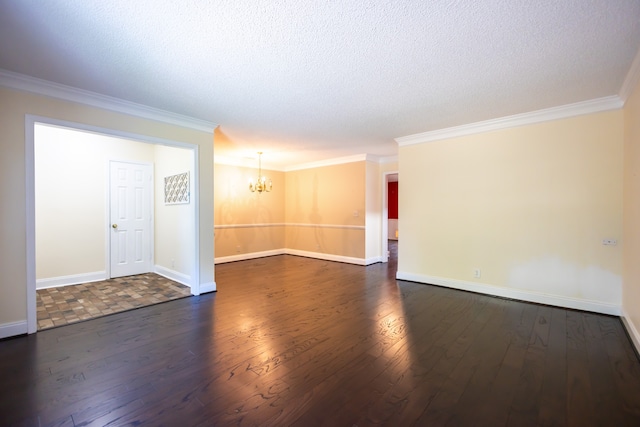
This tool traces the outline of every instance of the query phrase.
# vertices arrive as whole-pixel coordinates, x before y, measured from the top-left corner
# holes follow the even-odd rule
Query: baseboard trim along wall
[[[163,267],[164,266],[154,265],[154,272],[159,275],[171,280],[187,286],[191,287],[191,277],[185,274]]]
[[[363,225],[328,224],[299,223],[244,223],[242,224],[232,224],[214,225],[214,230],[219,229],[253,228],[274,227],[294,227],[317,228],[345,229],[364,230],[367,228]]]
[[[362,258],[350,257],[325,253],[306,251],[291,249],[285,249],[285,253],[291,255],[301,256],[305,257],[346,263],[360,265],[368,265],[367,262],[369,260]]]
[[[86,273],[42,279],[36,279],[36,289],[43,289],[59,287],[106,280],[107,280],[106,271],[100,271],[96,272]]]
[[[377,263],[381,263],[385,261],[384,260],[382,256],[379,256],[375,257],[365,258],[365,263],[364,265],[366,266]]]
[[[18,322],[7,323],[0,325],[0,339],[6,338],[19,335],[26,334],[28,333],[28,326],[26,321],[22,321]]]
[[[416,274],[398,271],[396,275],[397,279],[441,286],[456,289],[529,302],[599,313],[620,316],[622,308],[618,305],[556,295],[539,293],[532,291],[502,287],[479,283]]]
[[[193,292],[192,280],[191,276],[172,270],[168,268],[156,265],[154,267],[154,272],[164,277],[189,287],[192,289],[192,295],[196,295]],[[199,294],[207,293],[216,291],[216,282],[209,282],[207,283],[200,284],[199,289]]]
[[[272,250],[257,252],[248,253],[229,256],[221,257],[216,257],[213,263],[218,264],[246,260],[285,254],[284,249],[278,249],[276,250]]]
[[[247,260],[271,256],[284,254],[300,256],[311,258],[340,262],[365,266],[379,262],[382,262],[382,257],[372,257],[367,259],[315,252],[290,249],[284,248],[286,249],[281,249],[249,253],[223,257],[218,257],[214,259],[215,264]]]
[[[207,283],[200,284],[200,294],[212,292],[214,292],[218,289],[215,282],[209,282]]]
[[[640,332],[636,329],[635,325],[631,322],[629,317],[626,312],[622,310],[621,320],[627,332],[630,337],[633,344],[638,354],[640,354]]]

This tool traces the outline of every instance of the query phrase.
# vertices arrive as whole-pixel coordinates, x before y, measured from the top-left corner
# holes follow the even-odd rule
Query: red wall
[[[388,182],[388,219],[398,219],[398,182]]]

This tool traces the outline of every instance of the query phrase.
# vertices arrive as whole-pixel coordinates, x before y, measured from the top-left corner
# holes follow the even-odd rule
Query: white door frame
[[[193,150],[193,175],[194,193],[192,199],[194,205],[193,214],[194,246],[194,257],[191,287],[191,295],[200,295],[199,206],[199,154],[197,145],[105,128],[74,122],[27,114],[25,118],[25,189],[26,201],[25,205],[26,227],[26,267],[27,325],[27,333],[37,333],[36,290],[35,221],[35,128],[36,123],[53,126],[57,126],[73,130],[96,133],[113,137],[160,145],[162,145]]]
[[[382,262],[387,263],[389,258],[388,253],[388,190],[389,176],[394,175],[399,175],[398,171],[390,171],[388,172],[383,172],[382,180],[383,184],[382,187],[382,225],[381,229],[382,253]]]

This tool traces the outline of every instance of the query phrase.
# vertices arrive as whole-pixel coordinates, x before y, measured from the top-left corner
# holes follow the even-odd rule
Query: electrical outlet
[[[241,246],[238,245],[236,248],[236,252],[239,253],[241,252]]]
[[[477,279],[481,278],[481,269],[477,268],[474,268],[473,272],[474,278],[478,278]]]
[[[603,245],[608,245],[613,246],[617,245],[617,241],[616,239],[612,239],[608,238],[609,239],[603,239],[602,242]]]
[[[175,261],[173,258],[171,261],[171,268],[175,268]]]

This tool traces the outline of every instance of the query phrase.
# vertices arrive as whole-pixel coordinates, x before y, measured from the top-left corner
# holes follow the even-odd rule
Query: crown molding
[[[313,162],[292,165],[284,167],[272,167],[263,162],[263,169],[273,171],[285,172],[315,168],[342,164],[363,161],[367,161],[381,164],[397,162],[399,157],[393,156],[382,157],[370,154],[358,154],[355,155],[329,159]],[[243,158],[218,155],[214,155],[214,164],[220,164],[239,167],[255,168],[255,163],[256,159]]]
[[[283,169],[287,172],[298,170],[308,169],[329,166],[342,164],[362,161],[371,160],[373,156],[365,154],[359,154],[355,155],[337,158],[329,159],[318,161],[289,166]]]
[[[379,159],[379,163],[381,164],[385,164],[398,162],[398,156],[397,155],[393,156],[382,157]]]
[[[626,101],[629,97],[640,80],[640,49],[639,49],[626,76],[622,86],[620,90],[619,96],[624,104]]]
[[[254,169],[257,169],[256,165],[258,164],[258,158],[238,157],[227,156],[221,155],[214,155],[214,164],[220,164],[230,166],[242,167]],[[270,163],[262,161],[262,170],[282,172],[286,171],[283,168],[270,165]]]
[[[48,81],[0,69],[0,87],[4,87],[82,104],[132,116],[143,118],[205,132],[212,133],[218,124],[170,112],[108,96]]]
[[[371,154],[358,154],[355,155],[329,159],[296,165],[289,166],[284,169],[285,172],[306,169],[350,163],[354,162],[365,161],[381,164],[397,162],[398,160],[398,156],[389,156],[383,157]]]
[[[399,146],[405,146],[447,139],[515,127],[533,124],[600,112],[614,110],[622,108],[624,104],[619,96],[615,95],[587,101],[525,113],[479,122],[401,137],[394,139]]]

